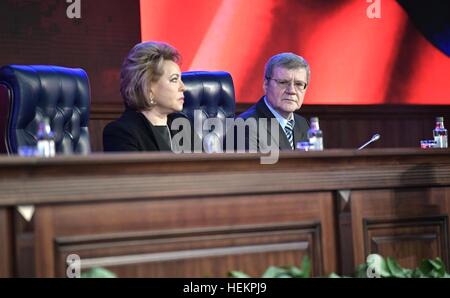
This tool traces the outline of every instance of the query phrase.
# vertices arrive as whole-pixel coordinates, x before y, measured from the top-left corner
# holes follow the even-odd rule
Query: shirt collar
[[[287,119],[285,118],[281,115],[273,108],[272,107],[267,100],[266,96],[264,96],[264,102],[271,112],[275,117],[284,131],[288,121],[292,119],[294,121],[294,125],[295,125],[295,121],[292,113],[291,115],[291,119]]]

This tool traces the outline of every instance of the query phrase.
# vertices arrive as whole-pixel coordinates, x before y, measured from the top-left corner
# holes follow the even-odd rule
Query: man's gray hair
[[[310,80],[310,68],[308,62],[302,57],[290,52],[285,52],[287,53],[282,53],[272,56],[266,64],[265,67],[264,79],[267,80],[272,76],[273,69],[276,67],[280,67],[288,69],[296,69],[301,68],[306,70],[307,74],[307,84]]]
[[[154,42],[143,42],[135,45],[123,62],[120,77],[120,91],[126,106],[129,108],[140,111],[151,109],[155,105],[150,98],[150,84],[159,80],[163,73],[162,65],[165,60],[170,60],[176,63],[180,62],[180,55],[176,49],[167,43]]]

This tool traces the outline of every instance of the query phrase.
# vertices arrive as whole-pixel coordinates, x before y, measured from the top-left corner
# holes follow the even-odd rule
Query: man
[[[269,147],[281,150],[294,150],[298,141],[307,141],[307,133],[309,126],[306,119],[294,113],[297,110],[301,108],[310,78],[310,69],[308,64],[305,59],[292,53],[281,53],[270,58],[265,67],[263,88],[265,95],[254,105],[245,112],[238,116],[246,122],[250,119],[255,119],[258,125],[249,127],[245,134],[245,148],[239,145],[235,134],[235,142],[238,151],[255,149],[261,152],[266,151]]]

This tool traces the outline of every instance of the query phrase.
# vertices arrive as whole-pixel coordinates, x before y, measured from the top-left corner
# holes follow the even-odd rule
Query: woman
[[[104,151],[171,151],[171,132],[168,125],[168,115],[175,112],[180,112],[183,108],[185,87],[181,79],[181,72],[178,64],[180,56],[177,50],[168,44],[160,42],[145,42],[135,45],[123,63],[121,71],[121,84],[120,89],[126,108],[120,118],[108,124],[103,131],[103,141]]]

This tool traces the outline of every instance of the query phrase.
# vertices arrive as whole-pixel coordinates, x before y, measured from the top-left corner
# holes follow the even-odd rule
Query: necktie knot
[[[292,131],[293,129],[294,124],[294,120],[292,119],[288,121],[286,127],[288,129]]]

